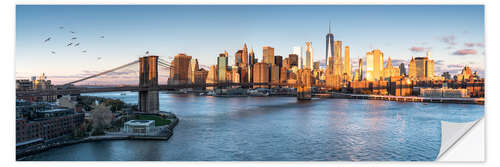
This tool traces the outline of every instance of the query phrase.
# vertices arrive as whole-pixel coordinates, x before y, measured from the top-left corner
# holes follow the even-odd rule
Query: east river
[[[439,152],[441,141],[441,121],[462,122],[477,120],[484,115],[484,105],[398,102],[375,100],[337,99],[314,99],[310,101],[300,102],[294,97],[234,97],[230,98],[186,95],[160,94],[160,110],[174,113],[181,119],[169,141],[129,140],[104,141],[79,144],[57,148],[28,157],[26,160],[53,160],[57,161],[74,160],[82,161],[91,160],[108,160],[113,161],[132,160],[136,161],[149,160],[182,161],[286,161],[334,160],[350,161],[366,160],[427,161],[434,160]],[[128,103],[137,103],[137,93],[131,92],[121,95],[122,91],[111,93],[97,93],[88,95],[114,98],[118,98]]]

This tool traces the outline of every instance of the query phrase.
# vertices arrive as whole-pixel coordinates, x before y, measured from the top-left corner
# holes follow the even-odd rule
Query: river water
[[[297,161],[324,160],[359,161],[364,160],[375,161],[379,160],[390,161],[433,161],[439,153],[441,137],[440,121],[465,122],[476,120],[484,115],[484,105],[398,102],[388,101],[348,99],[316,99],[299,103],[295,97],[235,97],[229,98],[186,95],[160,94],[160,110],[174,112],[181,120],[174,130],[174,135],[167,141],[128,140],[85,143],[57,148],[28,157],[27,160],[54,160],[58,161],[71,160],[85,161],[90,160],[133,161],[152,160],[179,161]],[[137,93],[131,92],[121,95],[122,91],[111,93],[95,93],[86,95],[117,98],[129,103],[137,103]]]

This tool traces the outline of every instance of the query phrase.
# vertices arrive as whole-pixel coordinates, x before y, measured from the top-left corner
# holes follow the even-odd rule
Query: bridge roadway
[[[166,85],[158,85],[158,87],[150,87],[130,86],[108,87],[91,88],[89,87],[74,87],[64,88],[60,86],[56,86],[56,89],[37,90],[25,91],[16,91],[16,97],[39,96],[64,95],[68,95],[86,93],[110,92],[125,91],[162,91],[179,89],[186,88],[194,88],[217,87],[225,87],[240,86],[244,87],[257,86],[282,86],[295,87],[295,84],[277,83],[214,83],[210,84],[184,84],[174,85],[170,84]],[[325,85],[311,85],[314,86],[321,87]]]

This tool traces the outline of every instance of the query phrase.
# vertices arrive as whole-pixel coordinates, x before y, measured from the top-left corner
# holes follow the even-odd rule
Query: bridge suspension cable
[[[68,85],[83,81],[100,76],[108,73],[113,72],[117,70],[125,68],[136,64],[139,63],[139,60],[138,60],[131,62],[109,70],[96,74],[90,76],[74,81],[64,84],[64,85]]]

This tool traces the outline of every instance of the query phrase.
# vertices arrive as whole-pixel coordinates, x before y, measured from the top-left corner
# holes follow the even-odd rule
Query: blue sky
[[[244,43],[253,48],[258,58],[262,58],[262,46],[274,46],[276,55],[288,56],[294,46],[304,46],[306,41],[311,41],[314,49],[314,60],[320,60],[325,58],[325,37],[328,32],[328,21],[332,20],[332,29],[336,39],[351,47],[351,59],[365,58],[365,53],[372,49],[381,49],[384,53],[384,59],[390,56],[394,64],[408,61],[413,56],[424,56],[426,50],[430,50],[432,57],[436,62],[436,72],[448,71],[455,73],[464,65],[469,65],[483,74],[485,65],[484,46],[484,6],[480,5],[308,5],[297,6],[293,5],[207,5],[203,6],[191,5],[67,5],[17,5],[16,10],[16,77],[26,77],[44,72],[53,80],[60,80],[92,73],[112,68],[135,60],[146,51],[164,57],[172,57],[179,53],[185,53],[198,59],[201,64],[208,65],[215,64],[217,55],[225,50],[229,51],[232,61],[235,52],[243,47]],[[73,35],[81,45],[76,47],[67,47]],[[47,37],[51,37],[51,41],[43,42]],[[77,32],[72,35],[69,31]]]

